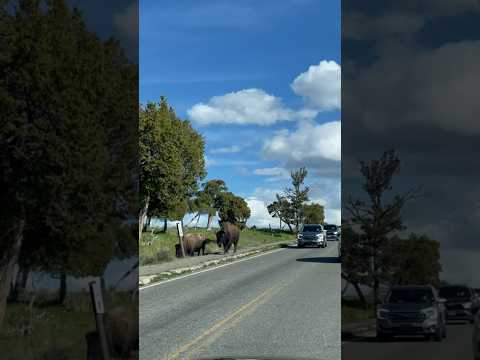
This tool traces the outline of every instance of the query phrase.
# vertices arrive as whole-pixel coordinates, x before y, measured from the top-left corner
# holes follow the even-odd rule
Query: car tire
[[[434,341],[437,342],[441,342],[443,338],[443,332],[441,327],[438,327],[436,330],[435,334],[432,336]]]
[[[378,341],[385,342],[390,340],[394,337],[391,335],[387,334],[377,331],[376,337]]]
[[[446,324],[444,324],[443,327],[442,337],[445,339],[447,338],[447,331]]]

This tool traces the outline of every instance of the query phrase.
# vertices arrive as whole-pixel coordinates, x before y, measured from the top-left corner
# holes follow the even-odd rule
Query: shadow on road
[[[340,263],[338,257],[311,257],[307,258],[301,258],[295,260],[301,262],[320,263]]]
[[[429,342],[429,340],[422,336],[401,336],[388,339],[384,339],[380,340],[375,336],[360,336],[354,335],[350,333],[346,333],[342,332],[341,337],[341,341],[357,342],[372,343],[404,343],[408,342],[412,343],[425,342]]]

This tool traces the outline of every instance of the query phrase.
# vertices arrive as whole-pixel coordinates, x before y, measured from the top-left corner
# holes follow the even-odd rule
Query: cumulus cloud
[[[212,97],[207,103],[199,103],[195,105],[187,111],[190,118],[199,125],[207,125],[219,123],[228,124],[247,124],[270,125],[280,121],[290,121],[300,119],[310,119],[316,116],[317,112],[314,110],[304,109],[300,111],[295,111],[286,107],[278,97],[271,95],[260,89],[251,88]]]
[[[334,121],[321,124],[309,122],[301,122],[296,130],[292,132],[285,130],[280,131],[271,139],[267,139],[264,144],[262,151],[264,156],[269,159],[278,159],[286,161],[293,160],[296,162],[305,162],[305,160],[317,159],[319,158],[338,162],[341,158],[341,125],[340,121]]]
[[[210,157],[205,156],[205,163],[206,167],[210,167],[218,164],[218,162],[216,160],[212,159],[208,158]]]
[[[222,154],[237,153],[241,151],[241,147],[237,145],[231,145],[233,146],[224,147],[213,149],[210,152],[210,153],[215,154]]]
[[[327,111],[341,108],[341,66],[334,61],[327,61],[323,60],[317,65],[310,66],[307,71],[296,77],[291,85],[291,87],[296,94],[302,96],[306,101],[308,105],[320,111]]]
[[[274,218],[268,213],[267,204],[262,200],[255,197],[251,197],[246,199],[246,201],[251,211],[251,215],[247,222],[248,226],[267,227],[270,225],[273,227],[278,227],[278,220]]]

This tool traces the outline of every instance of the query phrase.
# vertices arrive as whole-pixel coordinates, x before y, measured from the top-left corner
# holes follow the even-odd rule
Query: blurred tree
[[[6,287],[11,283],[13,265],[35,268],[64,278],[68,275],[77,276],[101,275],[113,256],[129,256],[137,252],[128,222],[137,210],[136,174],[137,124],[133,121],[138,113],[136,97],[138,77],[136,66],[129,63],[117,42],[113,40],[103,42],[86,29],[79,11],[69,9],[64,0],[46,1],[33,1],[21,0],[15,9],[8,0],[0,4],[1,31],[0,52],[0,148],[1,229],[0,254],[0,326],[5,312]],[[125,230],[123,238],[117,239],[119,223]],[[64,298],[66,290],[63,286],[59,300]]]
[[[321,205],[317,203],[313,203],[311,204],[307,204],[303,205],[303,217],[304,215],[303,223],[308,224],[323,224],[324,222],[324,207]]]
[[[357,241],[361,242],[357,246],[362,251],[352,253],[352,261],[360,263],[356,266],[367,272],[361,278],[363,283],[373,289],[374,311],[379,300],[379,287],[382,281],[388,281],[393,264],[387,255],[389,240],[392,234],[404,229],[401,217],[401,212],[406,202],[412,199],[415,195],[416,191],[410,191],[400,195],[395,195],[388,204],[384,202],[385,192],[392,190],[392,178],[400,171],[400,161],[397,155],[392,149],[383,153],[379,160],[373,160],[369,162],[360,161],[360,171],[364,179],[362,188],[366,193],[366,200],[348,198],[344,207],[351,223],[352,229],[358,232]]]
[[[238,225],[242,230],[245,226],[247,221],[251,214],[251,212],[245,200],[241,197],[237,196],[230,192],[223,192],[220,197],[219,218],[220,218],[219,222],[229,222]]]

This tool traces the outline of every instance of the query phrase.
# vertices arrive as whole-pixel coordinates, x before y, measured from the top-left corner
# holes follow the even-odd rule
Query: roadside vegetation
[[[167,229],[167,232],[155,231],[147,231],[143,233],[142,240],[139,244],[140,265],[147,265],[161,263],[171,261],[176,259],[175,254],[175,245],[179,243],[176,229]],[[251,247],[259,246],[282,241],[286,242],[295,240],[294,235],[287,231],[272,231],[269,229],[255,229],[245,228],[241,233],[241,237],[239,243],[239,250]],[[215,242],[215,234],[218,229],[214,228],[210,230],[204,229],[185,229],[189,233],[203,234],[206,238],[214,240],[214,242],[208,244],[206,250],[206,254],[219,253],[223,252],[218,247]]]
[[[374,319],[372,311],[372,306],[370,305],[365,306],[362,302],[356,299],[352,298],[342,298],[341,305],[341,313],[342,325],[349,325],[349,324],[366,322],[366,321]]]

